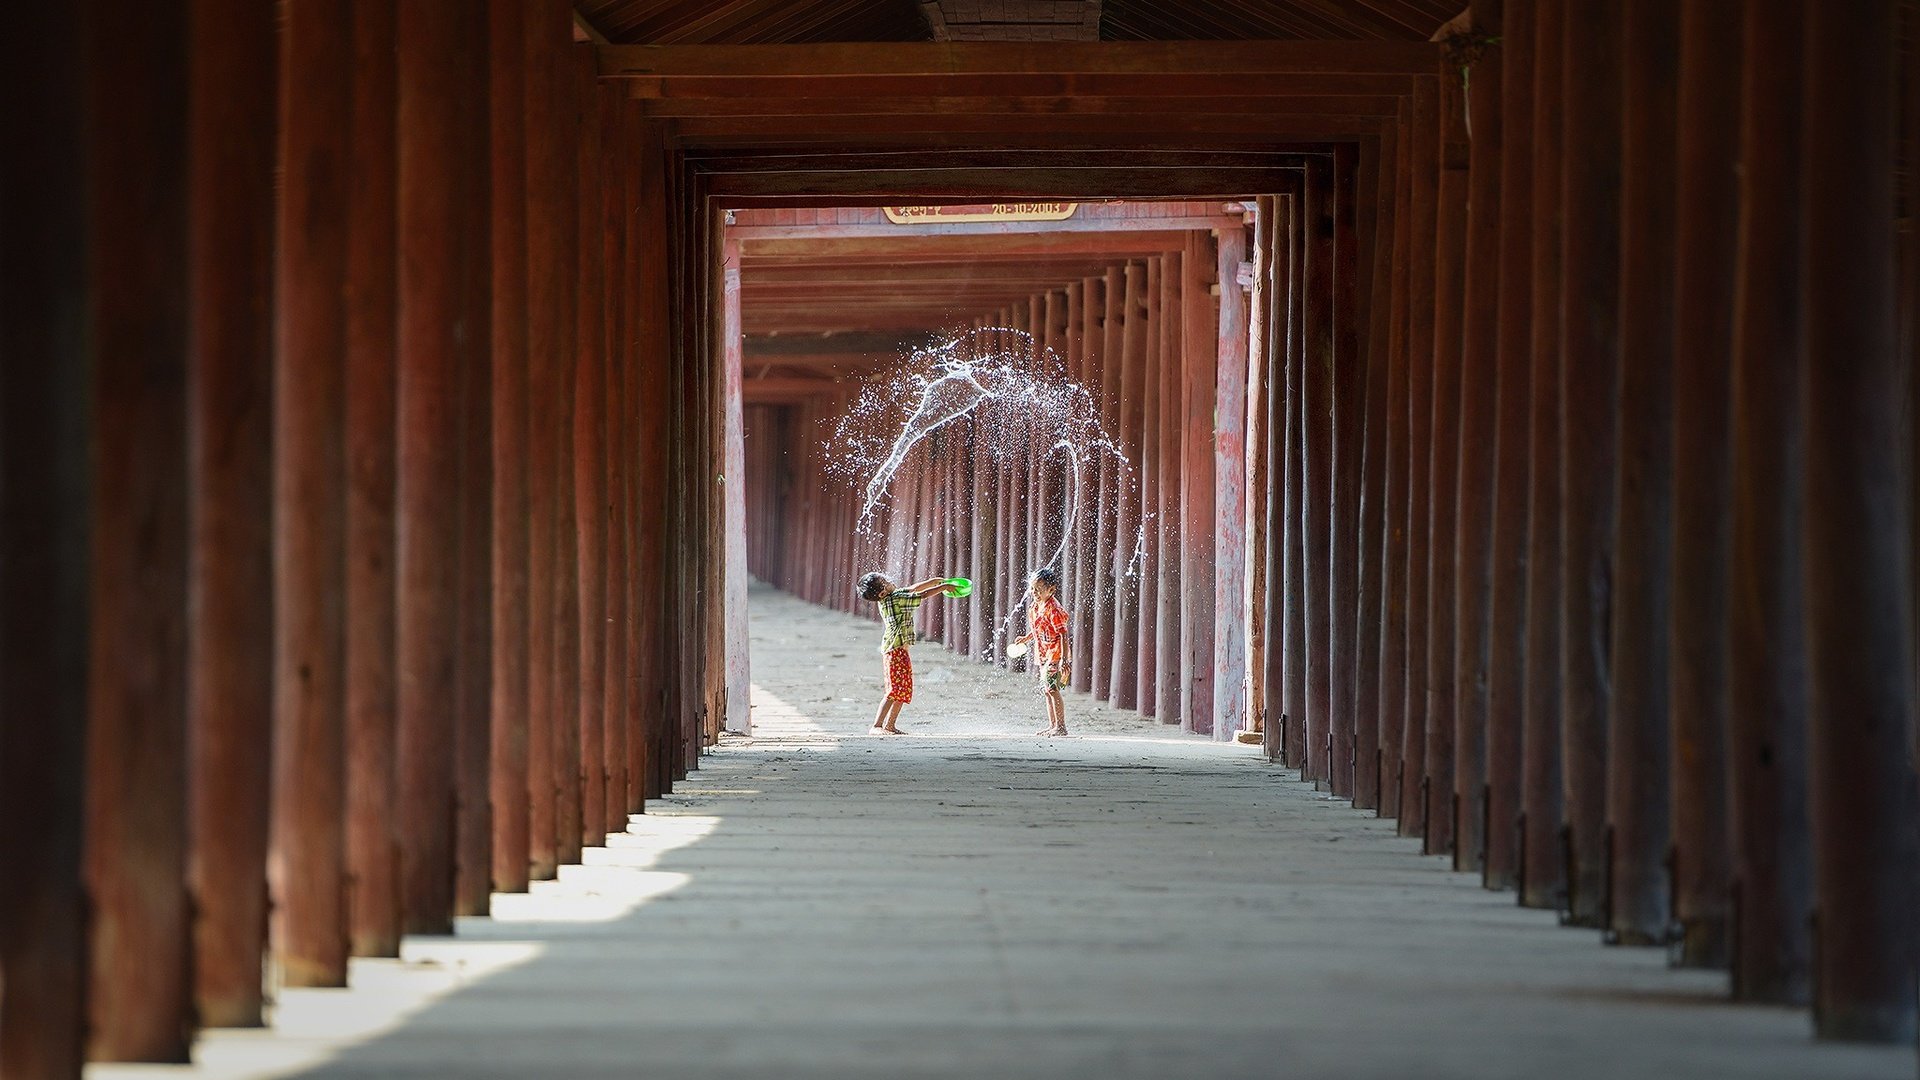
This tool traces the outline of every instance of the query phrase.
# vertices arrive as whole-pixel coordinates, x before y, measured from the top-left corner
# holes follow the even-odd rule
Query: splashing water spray
[[[1089,389],[1067,378],[1061,358],[1024,330],[994,327],[973,329],[914,350],[886,378],[867,384],[839,421],[828,444],[828,474],[863,494],[855,533],[872,541],[879,536],[882,511],[891,504],[893,482],[916,448],[939,445],[933,436],[945,430],[967,431],[983,461],[1005,466],[1041,446],[1035,465],[1064,464],[1068,479],[1058,507],[1048,512],[1057,519],[1058,542],[1048,557],[1021,574],[1021,597],[998,622],[992,641],[982,647],[982,657],[991,655],[1029,599],[1031,571],[1046,566],[1061,568],[1082,510],[1087,473],[1110,461],[1121,492],[1133,492],[1133,464],[1101,423],[1098,403]],[[1142,520],[1123,576],[1136,578],[1145,556],[1145,530],[1152,519]]]

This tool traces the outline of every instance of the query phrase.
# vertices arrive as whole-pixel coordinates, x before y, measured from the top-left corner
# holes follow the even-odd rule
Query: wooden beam
[[[1299,95],[1410,95],[1415,74],[1316,73],[1240,74],[1161,72],[1144,79],[1141,73],[1101,74],[1037,72],[1016,74],[844,75],[831,77],[799,75],[745,75],[720,77],[654,76],[627,78],[628,91],[637,99],[735,99],[785,101],[810,98],[981,97],[1086,98],[1120,97],[1207,98],[1227,96],[1280,97]]]
[[[1158,232],[1223,229],[1241,226],[1241,216],[1224,214],[1167,218],[1072,218],[1062,221],[940,222],[906,225],[889,222],[847,224],[735,225],[729,234],[743,241],[797,238],[888,238],[1023,235],[1054,233]],[[1173,240],[1167,250],[1178,245]]]
[[[571,12],[576,41],[589,42],[597,46],[609,45],[610,40],[594,21],[576,8]]]
[[[604,77],[793,77],[820,78],[867,75],[940,76],[967,75],[1054,74],[1090,75],[1237,74],[1428,74],[1440,62],[1440,50],[1431,43],[1380,41],[1292,41],[1118,42],[1007,42],[839,43],[804,45],[596,45],[599,74]]]
[[[1005,169],[961,168],[906,170],[893,174],[862,170],[817,170],[752,174],[722,173],[710,177],[710,193],[725,202],[740,196],[776,194],[809,198],[822,195],[858,195],[870,198],[915,198],[930,195],[976,198],[1070,198],[1184,196],[1239,197],[1281,189],[1295,170],[1269,167],[1219,167],[1189,166],[1164,168]]]
[[[988,96],[860,95],[847,97],[761,96],[746,98],[658,98],[641,100],[643,114],[660,118],[806,116],[935,116],[955,113],[1070,116],[1154,114],[1193,108],[1191,100],[1171,96],[1017,95],[997,94]],[[1352,114],[1393,116],[1401,95],[1386,93],[1326,93],[1306,94],[1240,94],[1206,98],[1208,114],[1236,116]]]

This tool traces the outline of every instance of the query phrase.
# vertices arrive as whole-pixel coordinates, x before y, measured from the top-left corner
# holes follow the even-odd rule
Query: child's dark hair
[[[858,592],[862,599],[871,602],[881,599],[886,578],[879,572],[869,572],[860,578],[858,584]]]
[[[1038,569],[1032,576],[1033,584],[1045,584],[1057,592],[1060,588],[1060,573],[1054,568],[1050,566]]]

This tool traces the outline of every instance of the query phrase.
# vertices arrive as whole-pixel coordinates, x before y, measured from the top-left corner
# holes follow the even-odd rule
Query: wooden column
[[[1186,394],[1182,356],[1184,311],[1182,302],[1183,252],[1169,252],[1162,258],[1160,308],[1162,323],[1159,339],[1161,362],[1159,385],[1160,409],[1158,495],[1159,549],[1164,556],[1160,559],[1158,589],[1159,607],[1155,617],[1157,691],[1156,716],[1162,724],[1182,723],[1182,581],[1186,573],[1186,558],[1174,556],[1182,550],[1183,537],[1180,530],[1182,455]]]
[[[621,339],[624,359],[622,407],[625,419],[625,439],[616,451],[623,457],[623,527],[627,566],[624,608],[627,734],[626,773],[628,814],[642,813],[647,792],[650,757],[647,737],[655,711],[651,697],[649,642],[642,624],[651,617],[651,599],[642,586],[648,569],[643,563],[643,531],[654,526],[645,513],[643,498],[648,480],[643,455],[652,434],[642,421],[644,368],[645,362],[642,288],[644,283],[642,198],[645,143],[641,115],[636,104],[624,104],[620,111],[624,168],[621,225],[624,235],[624,332]]]
[[[1075,654],[1074,688],[1086,692],[1091,692],[1094,648],[1094,614],[1100,602],[1100,592],[1105,586],[1098,569],[1102,553],[1099,543],[1101,525],[1099,498],[1101,469],[1109,467],[1104,452],[1089,459],[1082,471],[1079,512],[1081,531],[1078,552],[1079,575],[1077,613],[1070,635]],[[1104,278],[1086,277],[1080,284],[1080,360],[1078,380],[1091,397],[1090,405],[1104,419],[1100,397],[1101,362],[1103,338]]]
[[[1181,267],[1183,413],[1180,512],[1184,591],[1181,618],[1181,723],[1183,731],[1212,735],[1215,712],[1213,591],[1205,586],[1213,577],[1215,565],[1214,463],[1215,389],[1217,358],[1218,311],[1212,294],[1217,257],[1210,237],[1197,233],[1188,234]]]
[[[1136,472],[1141,457],[1147,341],[1146,306],[1147,268],[1136,260],[1125,265],[1122,303],[1121,390],[1113,433],[1131,464],[1116,471],[1114,499],[1115,535],[1107,573],[1115,591],[1112,636],[1110,699],[1115,708],[1136,709],[1139,699],[1137,646],[1141,596],[1134,557],[1140,524]]]
[[[1095,582],[1092,627],[1091,691],[1097,699],[1111,700],[1114,621],[1123,583],[1111,577],[1112,560],[1118,543],[1117,498],[1122,477],[1111,455],[1103,455],[1099,472],[1099,490],[1096,503],[1096,551],[1099,564],[1109,569],[1107,580]],[[1103,313],[1100,323],[1100,346],[1096,360],[1101,382],[1096,396],[1103,425],[1110,437],[1118,437],[1123,367],[1122,340],[1126,304],[1124,272],[1120,265],[1107,268],[1102,289]]]
[[[1238,280],[1239,269],[1248,256],[1246,230],[1231,227],[1216,234],[1216,277],[1218,298],[1215,351],[1216,363],[1212,436],[1214,459],[1214,664],[1212,678],[1216,697],[1211,729],[1218,739],[1232,739],[1235,732],[1248,725],[1246,574],[1248,557],[1246,443],[1250,309],[1247,296]]]
[[[1679,61],[1673,410],[1673,490],[1685,496],[1673,500],[1671,624],[1672,916],[1680,931],[1674,958],[1679,966],[1722,967],[1727,965],[1731,838],[1728,832],[1726,735],[1729,723],[1727,682],[1730,532],[1730,371],[1739,209],[1741,7],[1704,0],[1691,0],[1681,6]]]
[[[630,288],[627,280],[626,167],[631,148],[622,125],[626,104],[617,87],[598,82],[593,88],[595,113],[602,135],[603,151],[597,164],[601,178],[601,201],[597,210],[605,295],[600,335],[603,358],[601,392],[605,405],[605,437],[600,464],[604,494],[602,520],[605,572],[603,576],[604,676],[602,680],[603,750],[602,834],[624,832],[628,815],[627,773],[629,732],[627,614],[627,442],[626,351]],[[732,477],[730,482],[744,489],[743,475]],[[744,522],[737,534],[744,544]]]
[[[1252,285],[1249,300],[1249,372],[1243,421],[1245,456],[1242,465],[1244,478],[1243,523],[1247,542],[1243,573],[1245,588],[1239,603],[1247,628],[1247,717],[1234,738],[1243,743],[1265,743],[1267,628],[1269,607],[1267,570],[1269,510],[1280,502],[1268,488],[1269,430],[1267,423],[1268,400],[1272,392],[1270,309],[1274,301],[1274,196],[1266,195],[1253,200]]]
[[[1385,775],[1382,765],[1382,637],[1385,624],[1383,575],[1385,551],[1386,421],[1389,354],[1392,343],[1394,269],[1398,262],[1398,143],[1392,130],[1383,134],[1368,163],[1368,202],[1373,208],[1373,222],[1366,243],[1371,246],[1368,317],[1361,399],[1357,404],[1362,476],[1358,517],[1356,643],[1354,706],[1354,776],[1353,803],[1357,809],[1380,809]]]
[[[1494,332],[1495,398],[1492,421],[1494,450],[1490,485],[1485,713],[1486,721],[1483,884],[1490,889],[1517,888],[1519,873],[1519,829],[1523,767],[1527,515],[1530,456],[1528,421],[1531,385],[1533,190],[1536,31],[1538,0],[1514,0],[1502,7],[1499,54],[1501,147],[1498,161],[1497,318]]]
[[[1145,263],[1141,390],[1138,447],[1133,466],[1142,554],[1138,567],[1138,600],[1134,642],[1136,683],[1134,701],[1143,716],[1157,717],[1159,702],[1158,646],[1159,565],[1165,556],[1160,547],[1160,523],[1155,519],[1159,498],[1159,462],[1164,451],[1159,438],[1163,403],[1159,388],[1164,357],[1160,345],[1165,317],[1162,306],[1164,259],[1150,256]]]
[[[1351,799],[1353,792],[1355,728],[1354,703],[1357,676],[1358,536],[1365,359],[1360,352],[1361,324],[1369,307],[1361,280],[1363,272],[1359,249],[1362,224],[1358,147],[1351,144],[1334,149],[1333,291],[1332,361],[1328,386],[1332,425],[1328,447],[1330,462],[1328,672],[1328,788],[1335,796]]]
[[[348,945],[354,956],[398,956],[401,934],[394,772],[396,671],[395,626],[396,257],[396,208],[394,11],[376,5],[356,4],[353,10],[352,168],[349,193],[347,289],[347,461],[346,798],[347,804],[346,869],[349,880]]]
[[[1333,160],[1326,153],[1308,159],[1302,220],[1304,240],[1303,269],[1304,296],[1301,383],[1301,504],[1305,614],[1306,711],[1304,715],[1305,755],[1302,763],[1303,779],[1329,781],[1330,714],[1332,686],[1331,602],[1333,409],[1332,384],[1335,363],[1335,202]]]
[[[453,8],[455,0],[439,0],[402,7],[398,18],[399,306],[398,577],[397,818],[400,832],[403,927],[413,933],[451,933],[455,905],[457,785],[470,777],[460,763],[474,715],[485,716],[484,699],[474,702],[466,666],[480,659],[465,654],[464,620],[486,616],[470,607],[469,575],[476,569],[465,464],[485,441],[469,439],[476,412],[490,410],[490,399],[471,390],[486,385],[487,343],[476,330],[491,323],[487,308],[486,113],[471,106],[485,99],[485,37]]]
[[[9,887],[0,891],[0,973],[32,993],[0,993],[0,1074],[70,1078],[81,1075],[85,1025],[86,934],[83,891],[92,557],[91,489],[93,373],[88,331],[86,140],[78,139],[88,82],[95,76],[90,43],[73,31],[80,4],[51,2],[12,13],[12,30],[38,43],[0,71],[0,98],[10,102],[8,154],[0,157],[0,235],[0,356],[0,591],[0,773],[0,820],[34,826],[0,829],[0,864],[8,868]]]
[[[976,425],[971,451],[969,520],[971,557],[970,566],[975,589],[966,600],[971,655],[975,660],[985,661],[991,658],[997,636],[997,621],[1001,610],[992,604],[999,571],[997,555],[997,531],[993,507],[995,471],[989,452],[989,432]],[[1078,670],[1075,674],[1076,686],[1084,676]],[[1083,505],[1081,515],[1086,516],[1087,510]],[[1076,637],[1082,628],[1076,625]]]
[[[1521,687],[1522,769],[1517,888],[1521,905],[1556,909],[1564,902],[1565,864],[1561,843],[1564,797],[1560,743],[1561,599],[1561,478],[1560,473],[1562,160],[1563,84],[1561,73],[1567,0],[1540,0],[1536,7],[1534,74],[1531,267],[1531,320],[1527,442],[1529,451],[1524,629],[1525,663]]]
[[[1303,395],[1304,367],[1305,253],[1306,249],[1305,168],[1285,200],[1286,222],[1283,230],[1287,251],[1286,289],[1288,333],[1284,351],[1285,391],[1280,403],[1286,416],[1282,424],[1283,459],[1280,463],[1285,502],[1280,571],[1285,607],[1283,615],[1283,709],[1276,741],[1284,748],[1283,761],[1305,773],[1307,760],[1304,719],[1307,711],[1306,619],[1307,587],[1305,583],[1302,502]]]
[[[572,436],[576,549],[578,553],[579,715],[580,834],[582,846],[598,846],[604,839],[606,775],[605,745],[606,603],[606,491],[605,283],[601,124],[590,50],[570,50],[573,105],[580,117],[575,143],[578,181],[578,241],[575,253],[579,285],[576,295],[576,356]]]
[[[1409,372],[1410,291],[1412,284],[1414,161],[1417,135],[1412,131],[1412,103],[1402,98],[1395,128],[1396,146],[1394,248],[1384,412],[1384,495],[1383,547],[1380,570],[1383,598],[1380,620],[1378,711],[1380,817],[1396,818],[1405,814],[1403,752],[1407,719],[1409,523],[1410,519]]]
[[[191,19],[189,122],[190,461],[192,477],[189,572],[188,771],[191,828],[188,884],[193,898],[194,1009],[206,1026],[260,1026],[263,1022],[262,978],[267,914],[266,869],[270,796],[273,637],[272,572],[272,292],[262,285],[272,279],[277,58],[274,14],[251,3],[203,2]]]
[[[1490,45],[1471,63],[1466,105],[1471,118],[1463,324],[1458,400],[1454,561],[1454,770],[1451,784],[1455,805],[1454,865],[1456,870],[1484,871],[1487,842],[1489,619],[1491,591],[1497,396],[1499,392],[1498,330],[1501,296],[1501,177],[1505,134],[1502,45]],[[1477,38],[1504,41],[1504,0],[1479,0],[1471,6],[1472,32]]]
[[[1601,0],[1567,0],[1564,31],[1562,309],[1561,436],[1563,633],[1561,700],[1568,872],[1567,917],[1574,925],[1599,926],[1604,922],[1606,870],[1605,829],[1610,691],[1607,659],[1615,526],[1614,497],[1617,457],[1620,287],[1621,15],[1615,4]]]
[[[1428,551],[1425,774],[1427,779],[1425,849],[1428,854],[1454,853],[1455,826],[1460,809],[1455,788],[1455,638],[1457,474],[1459,462],[1461,377],[1467,250],[1468,186],[1464,88],[1451,71],[1440,79],[1440,134],[1433,337],[1428,468]]]
[[[666,274],[665,136],[657,122],[643,122],[637,137],[638,172],[637,233],[638,244],[637,381],[636,526],[635,559],[637,608],[632,611],[632,626],[640,641],[639,695],[646,720],[643,741],[646,751],[641,787],[645,797],[654,798],[669,790],[671,778],[669,705],[672,674],[667,664],[670,629],[665,602],[667,591],[665,572],[670,481],[669,426],[666,420],[671,411],[668,318],[670,296]]]
[[[272,952],[283,982],[291,986],[342,986],[346,979],[344,690],[345,574],[345,284],[350,142],[352,28],[349,6],[336,0],[293,0],[281,14],[280,194],[277,238],[274,421],[275,516],[275,698],[272,838],[269,871]]]
[[[1810,993],[1813,868],[1809,812],[1807,644],[1802,551],[1804,417],[1801,396],[1803,212],[1800,161],[1804,13],[1795,5],[1746,5],[1740,130],[1742,194],[1739,210],[1731,414],[1732,527],[1729,566],[1728,741],[1729,833],[1732,843],[1731,988],[1734,999],[1805,1004]]]
[[[1424,783],[1427,772],[1429,570],[1432,400],[1434,391],[1434,352],[1438,177],[1441,145],[1438,78],[1422,77],[1416,80],[1411,118],[1412,172],[1407,362],[1408,382],[1408,478],[1407,545],[1405,705],[1402,733],[1399,830],[1402,836],[1425,836],[1429,805]]]
[[[1913,762],[1914,644],[1909,638],[1908,543],[1901,439],[1907,370],[1900,352],[1895,290],[1894,182],[1899,95],[1894,54],[1900,23],[1891,0],[1867,0],[1849,5],[1807,3],[1803,198],[1805,231],[1805,547],[1812,825],[1816,848],[1814,1001],[1817,1033],[1824,1038],[1912,1043],[1920,1024],[1915,975],[1920,939],[1912,904],[1920,879],[1920,785]]]
[[[1666,867],[1670,838],[1670,805],[1668,669],[1671,566],[1674,320],[1674,198],[1676,193],[1678,13],[1674,5],[1656,0],[1628,0],[1624,10],[1624,72],[1621,219],[1619,446],[1611,612],[1611,692],[1607,804],[1609,871],[1609,938],[1623,944],[1664,944],[1670,921],[1670,882]]]
[[[531,716],[529,647],[530,529],[528,335],[529,315],[526,104],[526,18],[521,0],[489,0],[489,78],[492,307],[491,342],[493,381],[493,569],[494,589],[491,712],[492,886],[499,892],[525,892],[529,886],[528,745]]]

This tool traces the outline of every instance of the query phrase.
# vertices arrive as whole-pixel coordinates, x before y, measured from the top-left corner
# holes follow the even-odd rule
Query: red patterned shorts
[[[905,704],[911,702],[913,694],[913,671],[908,649],[903,647],[886,652],[886,683],[887,697]]]

